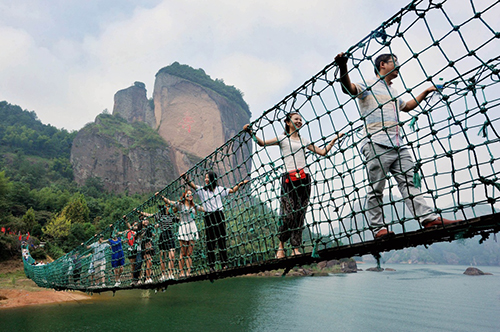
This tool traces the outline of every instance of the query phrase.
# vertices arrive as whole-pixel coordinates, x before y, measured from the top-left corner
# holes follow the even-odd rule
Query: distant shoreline
[[[20,258],[11,260],[0,262],[0,309],[17,308],[36,305],[52,304],[66,302],[77,302],[87,300],[92,297],[78,291],[58,291],[38,287],[35,283],[24,275],[23,261]]]
[[[0,309],[16,308],[37,305],[51,304],[67,302],[77,302],[87,300],[91,298],[90,296],[80,292],[57,291],[51,290],[44,290],[36,291],[24,289],[18,289],[14,288],[10,289],[0,288]]]

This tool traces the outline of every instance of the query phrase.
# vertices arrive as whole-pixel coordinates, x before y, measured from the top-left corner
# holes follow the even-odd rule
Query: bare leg
[[[191,271],[191,267],[192,263],[191,256],[193,252],[194,246],[194,241],[189,241],[189,244],[186,251],[187,251],[186,254],[187,258],[186,260],[187,274],[185,275],[189,276]]]
[[[184,258],[186,254],[186,242],[184,241],[180,241],[181,249],[180,247],[179,265],[180,274],[179,275],[180,277],[184,277],[185,276],[184,265]]]
[[[146,277],[149,279],[151,276],[151,272],[152,262],[151,255],[148,254],[146,257]]]
[[[168,254],[169,257],[168,268],[169,271],[168,274],[171,279],[174,275],[174,271],[175,265],[174,267],[175,259],[175,250],[170,250]]]
[[[279,246],[279,247],[276,254],[276,258],[279,259],[285,258],[284,245],[284,243],[280,241]]]
[[[98,268],[100,269],[99,273],[101,276],[100,281],[101,279],[101,284],[105,284],[105,270],[102,266],[102,263],[101,266]]]
[[[165,276],[166,268],[164,259],[165,260],[166,258],[166,252],[164,251],[160,251],[160,259],[162,274],[162,276]]]

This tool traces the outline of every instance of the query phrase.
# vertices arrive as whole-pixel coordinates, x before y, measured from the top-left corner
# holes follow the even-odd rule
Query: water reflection
[[[91,330],[162,331],[326,331],[369,331],[373,330],[396,331],[426,331],[437,330],[460,331],[497,331],[500,308],[500,267],[483,267],[482,271],[494,273],[493,276],[470,277],[462,274],[466,267],[448,266],[416,266],[394,265],[395,272],[363,272],[342,276],[291,278],[234,278],[211,283],[207,281],[170,286],[164,293],[151,291],[147,293],[141,290],[121,291],[114,296],[110,293],[93,296],[91,300],[75,304],[63,304],[0,310],[0,331],[87,331]]]

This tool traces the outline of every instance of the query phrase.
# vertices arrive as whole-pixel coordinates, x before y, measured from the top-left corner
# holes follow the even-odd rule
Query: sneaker
[[[145,282],[145,284],[149,284],[153,283],[152,279],[150,278],[148,278]]]
[[[104,283],[103,282],[101,286],[103,287],[106,287],[106,284]]]
[[[165,275],[162,275],[159,279],[160,282],[167,280],[166,279]]]
[[[121,284],[121,282],[119,281],[115,283],[114,287],[119,287]]]
[[[175,278],[175,276],[171,274],[169,274],[167,279],[170,280],[174,280]]]
[[[142,283],[142,281],[138,280],[140,281],[137,281],[136,285],[141,285]]]

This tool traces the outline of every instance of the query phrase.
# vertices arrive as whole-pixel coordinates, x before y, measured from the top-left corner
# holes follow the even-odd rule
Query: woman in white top
[[[280,241],[279,247],[276,256],[279,259],[285,257],[284,244],[289,238],[293,249],[292,255],[296,255],[300,254],[299,248],[302,243],[302,233],[305,219],[305,215],[309,201],[311,190],[311,179],[309,174],[303,170],[307,167],[305,148],[319,155],[324,156],[330,151],[337,139],[343,136],[343,134],[338,135],[323,149],[316,146],[307,139],[300,136],[298,131],[302,126],[302,118],[299,113],[292,112],[286,115],[285,122],[285,132],[281,135],[265,141],[254,135],[249,124],[245,125],[243,129],[256,138],[257,144],[262,147],[274,145],[278,145],[284,160],[284,164],[286,172],[282,177],[282,184],[280,200],[282,224],[279,228],[279,232],[278,237]]]
[[[180,202],[175,202],[168,199],[163,196],[161,196],[166,203],[172,205],[177,208],[180,222],[179,223],[178,238],[180,245],[179,267],[180,271],[180,277],[190,277],[192,262],[191,256],[193,252],[195,241],[199,239],[198,230],[195,222],[194,217],[198,211],[203,211],[205,210],[201,207],[194,204],[192,190],[186,190],[181,197]],[[186,270],[183,270],[185,266]]]
[[[223,211],[223,203],[222,198],[237,191],[240,187],[249,182],[248,180],[244,180],[233,187],[228,189],[218,185],[217,180],[217,173],[210,171],[205,174],[205,187],[195,185],[189,178],[187,174],[183,174],[182,176],[191,188],[195,190],[201,201],[205,212],[204,218],[205,226],[205,232],[207,240],[207,247],[208,265],[211,271],[214,269],[216,261],[215,251],[217,246],[220,258],[220,263],[223,268],[227,267],[228,259],[226,244],[227,235],[226,230],[225,217]]]

